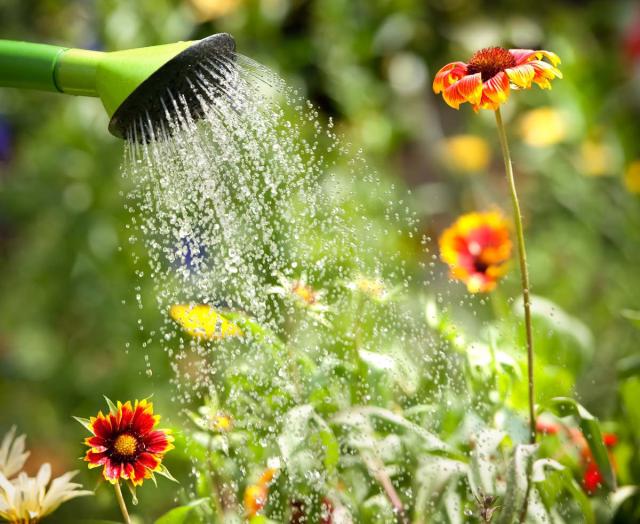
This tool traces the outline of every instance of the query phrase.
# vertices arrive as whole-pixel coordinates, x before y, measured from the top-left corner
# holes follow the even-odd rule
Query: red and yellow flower
[[[457,110],[462,103],[469,102],[475,110],[484,109],[495,110],[508,99],[511,88],[528,89],[535,83],[542,89],[551,89],[550,81],[557,77],[562,79],[562,74],[556,67],[560,62],[559,57],[553,52],[542,50],[512,49],[508,50],[500,47],[492,47],[478,50],[467,63],[460,61],[447,64],[436,74],[433,84],[433,89],[436,94],[442,93],[446,103]]]
[[[115,405],[109,402],[110,411],[105,415],[100,411],[96,417],[92,417],[88,420],[78,419],[93,435],[85,439],[85,444],[90,447],[83,459],[89,463],[89,468],[103,467],[103,477],[114,485],[121,479],[129,480],[134,485],[141,485],[145,479],[153,478],[155,471],[171,478],[162,463],[165,453],[174,448],[173,439],[168,429],[155,429],[160,419],[160,415],[154,415],[152,403],[146,400],[136,401],[134,405],[129,401]]]
[[[508,223],[500,211],[491,211],[483,213],[471,213],[460,216],[455,223],[443,232],[439,240],[441,260],[449,265],[451,277],[464,282],[471,293],[488,292],[495,288],[498,280],[506,271],[508,261],[511,255],[512,245],[509,235]]]

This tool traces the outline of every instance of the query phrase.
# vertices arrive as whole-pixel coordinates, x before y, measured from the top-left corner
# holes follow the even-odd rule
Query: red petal
[[[465,97],[461,95],[458,91],[458,82],[445,89],[443,93],[443,97],[446,103],[453,108],[458,109],[461,103],[463,103],[466,101]]]
[[[508,50],[516,61],[516,65],[526,63],[534,59],[538,59],[547,58],[552,65],[555,66],[560,63],[560,58],[554,53],[549,51],[543,50],[514,49],[513,49]]]
[[[106,449],[108,442],[107,440],[101,437],[94,436],[92,437],[85,438],[84,443],[89,446],[93,448],[97,448],[101,450],[102,450]]]
[[[433,85],[433,89],[436,94],[438,94],[464,76],[467,71],[467,65],[463,62],[454,62],[446,65],[438,71],[434,79]]]
[[[509,79],[505,72],[500,72],[483,84],[483,95],[481,103],[481,107],[494,109],[507,100],[510,91]]]
[[[133,479],[135,475],[135,471],[133,465],[130,463],[126,463],[124,466],[124,474],[125,478]]]
[[[480,72],[476,74],[465,76],[456,84],[458,92],[461,95],[469,102],[475,105],[480,102],[482,91],[482,81]]]
[[[525,49],[510,49],[509,52],[514,58],[517,66],[518,65],[528,62],[531,58],[535,56],[537,52],[535,50]]]
[[[124,478],[123,464],[114,462],[108,459],[105,464],[103,471],[103,475],[105,479],[111,481],[109,482],[115,483],[121,476]]]
[[[92,450],[88,450],[84,458],[84,460],[92,464],[97,465],[101,465],[108,461],[107,453],[103,451],[101,452],[96,452]]]
[[[129,477],[134,485],[141,485],[145,478],[150,478],[151,475],[144,466],[144,465],[137,461],[133,466],[134,468],[134,472],[133,477]]]
[[[120,417],[119,425],[120,429],[128,428],[132,421],[134,413],[130,402],[128,400],[124,405],[120,406],[119,413],[119,419]]]
[[[138,462],[144,465],[147,469],[155,470],[160,464],[161,460],[155,456],[149,453],[142,453],[138,458]]]
[[[108,439],[112,435],[113,431],[110,421],[105,417],[100,414],[97,418],[93,420],[92,428],[95,436],[97,436]]]
[[[143,437],[143,441],[146,451],[157,454],[165,452],[169,447],[170,441],[168,435],[164,431],[160,430],[156,430],[149,433]]]
[[[158,417],[154,416],[152,404],[142,401],[134,407],[134,413],[131,424],[141,436],[153,429],[157,422]]]

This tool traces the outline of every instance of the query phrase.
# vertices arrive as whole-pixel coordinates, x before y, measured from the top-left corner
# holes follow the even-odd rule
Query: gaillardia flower
[[[445,65],[436,75],[433,84],[433,89],[436,94],[442,93],[447,104],[456,109],[463,103],[468,102],[472,105],[475,111],[479,109],[496,109],[507,100],[511,87],[529,89],[535,82],[540,88],[551,89],[550,81],[556,77],[562,78],[562,74],[556,67],[561,61],[555,53],[543,50],[505,49],[498,46],[478,50],[467,63],[459,61]]]
[[[172,318],[181,326],[186,333],[195,338],[207,340],[219,340],[231,337],[241,336],[242,332],[240,328],[225,316],[223,312],[216,310],[213,306],[206,304],[176,304],[171,306],[169,313]]]
[[[441,259],[450,267],[451,276],[465,283],[469,291],[473,293],[490,291],[494,289],[498,280],[504,273],[506,269],[506,264],[511,255],[512,245],[509,235],[508,223],[499,211],[493,211],[482,213],[471,213],[460,216],[455,223],[443,232],[439,240],[440,252]]]
[[[109,401],[110,412],[106,415],[100,412],[89,420],[77,419],[94,435],[85,439],[85,444],[90,447],[83,459],[89,463],[89,468],[93,468],[103,466],[103,477],[114,485],[121,479],[127,479],[134,485],[141,485],[145,479],[153,478],[154,472],[172,478],[162,463],[164,454],[175,446],[170,443],[174,440],[167,429],[155,429],[161,416],[153,415],[153,404],[144,399],[132,405],[130,401],[123,403],[119,402],[115,405]]]

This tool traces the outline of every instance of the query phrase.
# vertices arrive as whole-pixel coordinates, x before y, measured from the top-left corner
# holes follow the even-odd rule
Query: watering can
[[[232,58],[235,50],[235,42],[231,36],[225,33],[219,33],[197,41],[186,41],[169,44],[112,52],[103,52],[16,41],[0,40],[0,87],[11,87],[59,92],[72,95],[99,97],[110,119],[109,132],[120,138],[126,138],[131,126],[142,118],[147,119],[151,126],[159,126],[167,121],[167,106],[162,99],[169,93],[185,102],[197,119],[201,106],[198,96],[189,80],[200,64],[222,59],[228,61]],[[143,134],[149,131],[144,125],[141,130]]]

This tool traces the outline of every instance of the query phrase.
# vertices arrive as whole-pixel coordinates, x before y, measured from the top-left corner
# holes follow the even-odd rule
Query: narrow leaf
[[[580,427],[589,447],[594,460],[603,478],[604,486],[610,491],[616,491],[616,478],[610,461],[608,452],[604,443],[598,419],[575,400],[567,397],[557,397],[551,400],[550,406],[553,411],[560,416],[575,416],[578,420]]]

